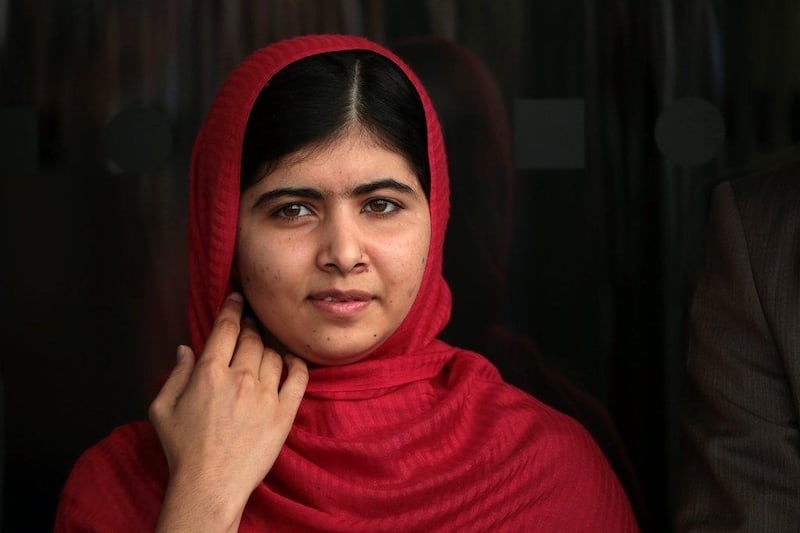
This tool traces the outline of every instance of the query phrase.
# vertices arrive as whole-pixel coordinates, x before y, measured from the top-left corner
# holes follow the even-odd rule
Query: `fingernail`
[[[188,347],[184,345],[179,345],[177,349],[176,356],[177,363],[181,363],[186,357]]]
[[[232,292],[228,297],[230,300],[235,301],[240,303],[243,302],[243,298],[241,294],[237,292]]]

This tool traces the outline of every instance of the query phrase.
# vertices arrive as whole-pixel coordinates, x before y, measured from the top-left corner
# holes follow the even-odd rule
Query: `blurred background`
[[[328,32],[360,34],[401,51],[414,37],[433,36],[455,44],[481,66],[459,84],[487,100],[500,156],[489,182],[453,194],[474,233],[487,244],[499,310],[492,320],[529,343],[528,358],[586,396],[612,425],[616,452],[630,468],[617,467],[646,531],[670,530],[681,457],[680,425],[686,320],[696,270],[702,258],[707,203],[714,183],[794,155],[800,127],[800,5],[793,0],[726,2],[719,0],[279,0],[105,0],[0,0],[0,199],[2,342],[2,522],[4,531],[49,531],[59,492],[76,457],[116,426],[142,417],[185,334],[185,246],[188,162],[194,137],[221,81],[250,51],[291,35]],[[450,246],[447,275],[470,277],[475,251]],[[471,300],[454,279],[457,321],[459,303]],[[481,204],[480,187],[487,187],[493,203]],[[433,72],[451,73],[445,62]]]

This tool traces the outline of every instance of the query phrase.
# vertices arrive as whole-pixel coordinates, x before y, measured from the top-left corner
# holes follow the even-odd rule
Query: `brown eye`
[[[384,199],[373,199],[368,202],[364,207],[364,211],[375,214],[387,214],[396,210],[400,208],[399,205],[391,201]]]
[[[309,208],[301,204],[287,204],[277,209],[272,215],[278,218],[293,219],[311,214]]]

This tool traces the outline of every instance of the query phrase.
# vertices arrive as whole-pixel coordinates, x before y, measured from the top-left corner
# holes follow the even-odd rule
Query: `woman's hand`
[[[287,355],[288,376],[279,389],[283,363],[281,357],[273,350],[265,348],[254,323],[248,319],[242,320],[243,297],[235,293],[225,300],[202,354],[196,362],[190,347],[180,346],[177,365],[150,407],[150,418],[158,434],[169,465],[170,478],[157,529],[161,531],[213,531],[236,530],[245,505],[251,493],[270,471],[288,435],[306,388],[308,375],[304,360]]]

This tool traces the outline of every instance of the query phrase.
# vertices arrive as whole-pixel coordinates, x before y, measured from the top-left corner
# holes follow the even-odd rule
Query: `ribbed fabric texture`
[[[415,75],[392,53],[362,38],[343,36],[307,36],[284,41],[253,53],[226,81],[212,107],[198,137],[192,159],[189,239],[190,285],[189,320],[194,348],[200,351],[222,300],[229,290],[239,199],[239,170],[245,125],[254,100],[272,75],[291,62],[316,53],[353,49],[369,49],[390,58],[406,73],[419,92],[426,113],[431,174],[431,246],[424,276],[416,301],[399,329],[370,357],[352,365],[311,369],[309,387],[286,443],[267,479],[253,492],[241,522],[240,531],[508,531],[621,532],[637,530],[628,501],[599,449],[580,425],[502,381],[496,369],[481,356],[454,348],[435,339],[450,317],[450,293],[442,277],[442,249],[448,211],[447,168],[441,132],[429,99]],[[64,490],[56,524],[56,531],[144,531],[155,526],[168,475],[160,444],[148,422],[121,427],[79,459]]]

